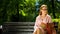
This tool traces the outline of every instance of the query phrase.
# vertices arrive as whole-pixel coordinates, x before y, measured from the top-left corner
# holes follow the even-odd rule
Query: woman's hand
[[[46,29],[46,24],[42,22],[40,26],[44,29]]]

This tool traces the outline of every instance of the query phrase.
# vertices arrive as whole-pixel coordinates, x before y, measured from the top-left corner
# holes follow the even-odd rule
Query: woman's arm
[[[35,27],[37,24],[39,19],[38,18],[37,16],[35,22]]]
[[[40,16],[37,16],[36,18],[35,25],[33,26],[38,26],[38,28],[41,23],[40,20]]]
[[[52,19],[50,15],[48,18],[48,22],[51,23],[52,23]]]

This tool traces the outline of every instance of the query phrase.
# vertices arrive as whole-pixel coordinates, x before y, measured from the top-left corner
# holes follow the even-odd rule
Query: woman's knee
[[[40,31],[40,29],[38,28],[35,30]]]
[[[40,32],[39,28],[36,28],[33,33],[34,34],[38,34],[36,33]]]

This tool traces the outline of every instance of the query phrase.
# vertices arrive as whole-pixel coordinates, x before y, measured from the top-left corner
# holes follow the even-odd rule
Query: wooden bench
[[[3,34],[32,34],[34,29],[33,30],[34,26],[34,22],[5,22],[3,25]],[[55,28],[57,26],[55,23]]]

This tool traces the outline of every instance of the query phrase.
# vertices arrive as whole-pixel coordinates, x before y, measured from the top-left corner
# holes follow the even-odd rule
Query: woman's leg
[[[36,28],[33,33],[34,34],[40,34],[40,32],[39,28]]]
[[[40,29],[38,27],[37,32],[37,34],[41,34],[42,33]]]
[[[33,33],[33,34],[37,34],[37,31],[36,31],[34,32]]]
[[[36,29],[33,33],[34,34],[42,34],[42,33],[41,29],[37,28]]]
[[[42,29],[38,28],[35,30],[36,31],[32,33],[34,34],[45,34],[45,31]]]

